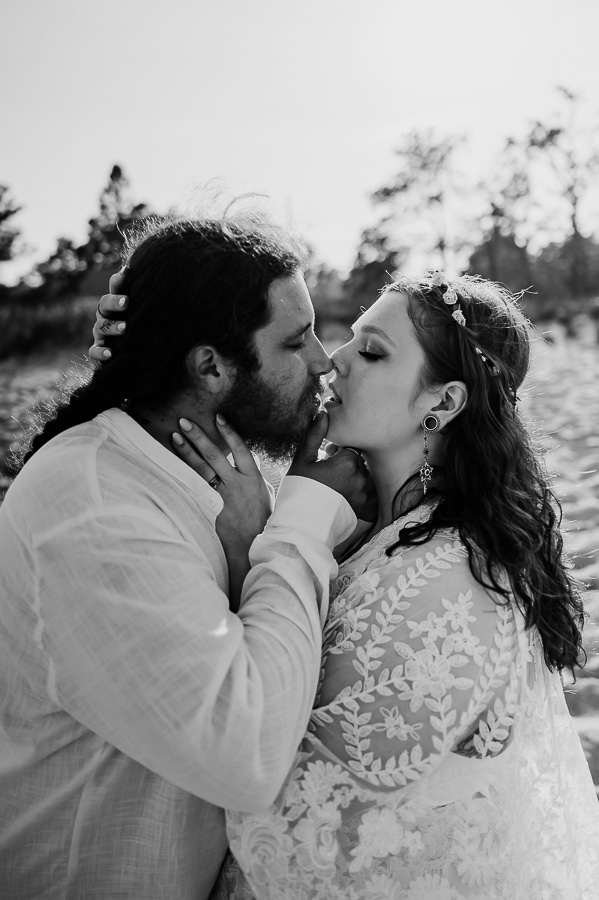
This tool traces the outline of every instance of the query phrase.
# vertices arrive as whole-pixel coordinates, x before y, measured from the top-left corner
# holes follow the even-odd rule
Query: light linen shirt
[[[309,479],[284,478],[273,516],[251,548],[252,569],[245,582],[238,615],[228,609],[226,560],[214,526],[223,501],[200,477],[120,410],[112,410],[53,439],[30,460],[9,490],[0,512],[0,896],[5,900],[200,900],[208,896],[227,848],[221,806],[250,813],[271,804],[283,782],[308,721],[318,677],[322,622],[327,609],[329,579],[337,572],[331,549],[352,531],[356,518],[340,495]]]

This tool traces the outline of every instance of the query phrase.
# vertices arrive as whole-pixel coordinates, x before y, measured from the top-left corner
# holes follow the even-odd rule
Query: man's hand
[[[110,277],[109,286],[109,294],[101,297],[96,314],[96,321],[93,328],[93,334],[94,342],[89,351],[90,358],[99,361],[103,361],[110,358],[112,354],[110,349],[106,345],[106,338],[118,336],[124,332],[126,327],[125,316],[128,303],[128,298],[119,291],[122,284],[123,274],[122,270]]]
[[[372,503],[373,486],[368,472],[358,451],[347,448],[336,448],[324,458],[319,458],[319,450],[326,434],[328,423],[326,413],[319,413],[310,428],[304,444],[299,448],[287,474],[311,478],[331,488],[341,494],[349,503],[359,519],[364,516],[364,512]]]

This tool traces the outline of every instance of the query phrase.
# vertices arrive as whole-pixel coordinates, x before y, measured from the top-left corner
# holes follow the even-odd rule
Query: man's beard
[[[263,381],[258,375],[238,370],[236,381],[218,411],[238,433],[253,452],[278,462],[290,460],[304,440],[307,430],[319,408],[320,397],[325,386],[319,376],[312,379],[298,400],[294,401]]]

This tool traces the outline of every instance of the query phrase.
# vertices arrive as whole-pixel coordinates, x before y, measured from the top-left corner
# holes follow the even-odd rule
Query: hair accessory
[[[466,319],[459,303],[460,299],[456,289],[448,283],[443,272],[436,270],[429,275],[430,283],[429,290],[441,298],[446,305],[455,307],[451,314],[453,319],[461,326],[466,326]]]
[[[487,357],[479,347],[475,347],[475,351],[489,372],[491,376],[495,377],[500,374],[499,369],[495,363]]]
[[[431,412],[423,417],[421,424],[423,428],[423,463],[419,471],[424,495],[426,495],[429,484],[432,479],[433,468],[428,462],[429,450],[427,440],[427,435],[435,433],[439,431],[441,426],[441,422],[438,416]]]

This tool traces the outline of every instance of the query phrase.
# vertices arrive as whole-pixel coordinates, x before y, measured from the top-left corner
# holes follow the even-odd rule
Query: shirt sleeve
[[[267,806],[279,791],[307,723],[316,688],[321,641],[318,605],[326,607],[329,579],[336,569],[331,548],[356,522],[344,498],[321,485],[297,477],[286,487],[281,505],[252,549],[254,568],[245,583],[239,616],[230,612],[226,593],[219,585],[212,564],[195,542],[187,541],[159,510],[110,507],[47,533],[39,539],[34,553],[39,621],[36,637],[48,661],[47,689],[51,698],[83,725],[143,765],[187,791],[220,806],[249,811]],[[306,488],[312,502],[304,502]]]

